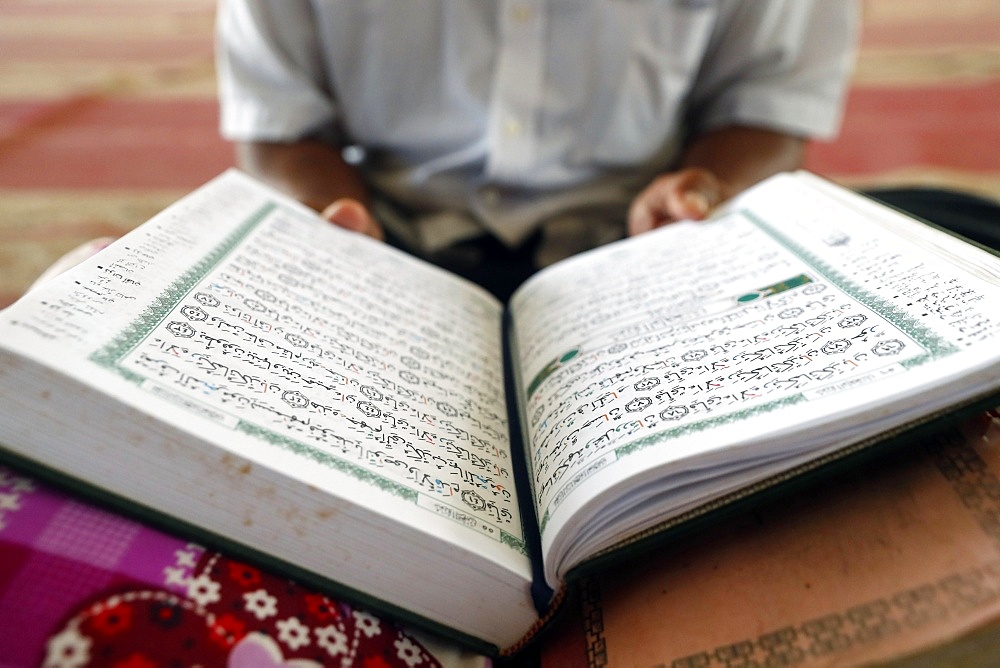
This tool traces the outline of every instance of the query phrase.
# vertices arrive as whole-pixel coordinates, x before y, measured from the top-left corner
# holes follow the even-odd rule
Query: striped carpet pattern
[[[63,253],[92,237],[121,234],[233,163],[231,148],[217,136],[212,49],[214,0],[3,0],[0,11],[0,308],[12,302],[44,268]],[[863,0],[864,27],[857,69],[840,138],[811,147],[807,167],[851,187],[932,183],[1000,197],[1000,0]]]

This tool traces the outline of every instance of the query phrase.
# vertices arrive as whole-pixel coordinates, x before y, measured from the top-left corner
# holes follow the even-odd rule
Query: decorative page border
[[[910,369],[958,352],[958,348],[922,324],[915,318],[886,299],[868,291],[818,257],[793,241],[750,211],[742,210],[738,212],[790,253],[804,262],[817,274],[823,277],[849,297],[876,313],[919,344],[928,352],[900,363],[903,367]],[[615,449],[615,453],[621,457],[681,435],[735,422],[804,401],[806,395],[796,394],[744,410],[714,418],[710,418],[641,438]]]
[[[805,264],[817,275],[821,276],[848,296],[877,314],[918,343],[927,352],[899,363],[903,368],[911,369],[956,353],[959,349],[922,324],[910,314],[897,307],[888,300],[869,291],[819,257],[779,231],[750,210],[741,209],[736,212]],[[615,448],[612,457],[618,459],[684,435],[738,422],[805,401],[806,395],[799,393],[720,416],[707,418],[638,438]],[[566,488],[570,483],[577,486],[604,466],[592,466],[579,472],[564,484]],[[540,528],[543,533],[550,519],[552,502],[540,519]]]
[[[788,251],[805,263],[815,272],[853,299],[874,312],[921,345],[928,352],[900,363],[904,367],[910,369],[955,353],[959,349],[884,298],[870,292],[814,254],[810,253],[751,212],[742,209],[739,213]],[[686,433],[695,432],[741,420],[804,401],[806,395],[796,394],[781,399],[763,403],[758,406],[722,416],[706,419],[638,439],[614,450],[617,456],[622,457]]]
[[[116,372],[134,383],[145,378],[118,366],[119,361],[138,346],[167,316],[175,307],[196,285],[243,241],[277,208],[277,204],[270,202],[261,207],[211,251],[174,281],[142,311],[136,319],[101,349],[91,354],[89,359],[99,365]]]
[[[792,254],[800,259],[846,294],[882,317],[927,349],[931,357],[921,356],[903,363],[904,366],[913,367],[957,352],[958,348],[923,325],[911,315],[894,305],[889,301],[867,290],[853,280],[853,278],[837,270],[820,257],[808,251],[749,210],[740,210],[741,214]]]
[[[158,296],[124,329],[107,344],[90,355],[89,360],[119,375],[138,386],[151,379],[121,366],[120,362],[151,334],[189,293],[280,206],[274,202],[267,202],[250,216],[212,250],[182,274]],[[277,433],[245,420],[238,420],[235,429],[258,440],[280,448],[351,476],[357,480],[417,505],[422,494],[389,478],[342,459],[306,443]],[[507,532],[502,528],[477,518],[478,524],[487,524],[496,530],[493,539],[527,557],[528,551],[525,540]],[[467,527],[465,522],[445,514],[429,512]],[[444,503],[437,499],[432,499],[436,503]],[[477,530],[482,535],[491,535]],[[460,514],[465,512],[455,508]]]
[[[415,504],[418,498],[419,493],[386,477],[372,472],[364,467],[344,461],[326,452],[295,439],[284,436],[245,420],[240,420],[235,428],[238,431],[307,459],[350,475],[361,482],[366,483]]]

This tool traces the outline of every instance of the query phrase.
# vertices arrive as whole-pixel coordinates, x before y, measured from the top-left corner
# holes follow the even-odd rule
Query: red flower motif
[[[123,660],[114,664],[113,663],[113,668],[156,668],[156,663],[143,655],[138,653],[133,653]]]
[[[261,580],[261,575],[258,570],[248,565],[237,562],[228,562],[229,578],[236,582],[241,586],[245,588],[259,584]]]
[[[211,627],[209,633],[209,638],[214,642],[224,648],[230,648],[234,645],[246,635],[246,625],[236,617],[228,613],[218,617],[215,623]]]
[[[149,609],[149,617],[151,622],[157,626],[168,629],[178,626],[182,621],[183,611],[177,604],[166,602],[154,602]]]
[[[103,635],[115,635],[131,627],[132,623],[132,607],[128,604],[120,602],[103,609],[92,617],[91,622],[94,630]]]
[[[332,619],[340,619],[340,614],[333,603],[327,598],[318,594],[305,594],[304,597],[308,612],[323,622]]]

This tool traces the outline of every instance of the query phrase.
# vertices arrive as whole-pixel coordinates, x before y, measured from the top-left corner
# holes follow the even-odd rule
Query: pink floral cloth
[[[284,579],[69,497],[11,469],[0,467],[0,638],[0,666],[109,666],[133,668],[160,666],[340,666],[417,668],[446,665],[458,656],[461,666],[489,666],[487,659],[449,651],[443,661],[428,648],[426,640],[373,615],[304,588]]]

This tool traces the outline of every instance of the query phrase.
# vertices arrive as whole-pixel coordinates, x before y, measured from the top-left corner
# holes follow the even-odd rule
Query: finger
[[[721,190],[718,180],[708,170],[689,168],[676,172],[668,173],[657,178],[638,195],[629,210],[628,221],[629,235],[635,235],[678,220],[687,219],[700,220],[707,216],[714,205],[721,201]]]
[[[702,219],[707,216],[712,207],[713,198],[710,194],[700,190],[691,190],[682,193],[678,199],[675,209],[678,218],[684,218],[698,220]]]
[[[656,227],[656,216],[653,205],[649,201],[649,196],[644,190],[633,202],[630,207],[627,220],[628,234],[631,236],[647,232]]]
[[[671,211],[676,208],[677,186],[678,176],[675,172],[659,176],[637,196],[630,208],[628,222],[630,235],[640,234],[676,220]]]
[[[674,219],[684,219],[703,220],[722,199],[722,189],[719,180],[708,170],[692,168],[680,171],[673,185],[670,204],[670,213]]]
[[[365,206],[355,199],[342,198],[329,205],[322,213],[323,217],[337,226],[367,235],[378,240],[384,240],[384,231]]]

